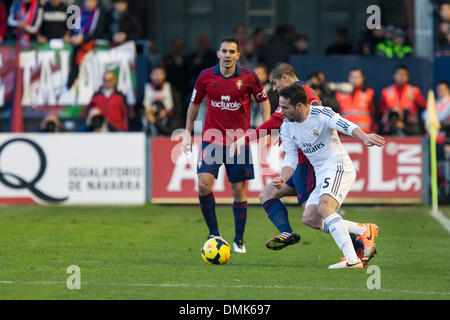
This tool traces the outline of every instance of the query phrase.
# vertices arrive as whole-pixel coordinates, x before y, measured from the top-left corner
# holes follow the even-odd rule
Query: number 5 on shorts
[[[327,188],[329,186],[329,182],[330,178],[326,178],[324,181],[323,189]]]

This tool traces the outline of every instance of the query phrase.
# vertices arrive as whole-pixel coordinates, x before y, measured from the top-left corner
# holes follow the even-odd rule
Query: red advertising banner
[[[342,138],[344,147],[351,157],[357,173],[356,181],[346,200],[347,203],[417,203],[421,202],[422,176],[422,147],[421,138],[388,138],[384,148],[366,148],[359,140]],[[150,189],[150,198],[153,203],[196,203],[198,198],[196,170],[200,141],[195,141],[192,153],[187,155],[181,151],[181,141],[173,141],[166,137],[151,138],[150,165],[151,174]],[[267,151],[256,143],[251,145],[255,172],[255,179],[248,182],[247,189],[247,196],[250,203],[259,203],[258,196],[263,187],[269,183],[278,173],[281,167],[282,159],[282,147],[272,147]],[[218,203],[231,203],[231,189],[223,165],[213,187],[213,192]],[[297,200],[293,198],[288,200],[294,204]]]

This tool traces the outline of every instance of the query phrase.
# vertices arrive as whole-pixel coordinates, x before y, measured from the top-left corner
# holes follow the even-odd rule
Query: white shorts
[[[354,183],[356,178],[356,173],[352,164],[339,164],[332,168],[325,168],[318,172],[316,172],[316,187],[310,195],[305,207],[309,205],[315,205],[319,204],[320,197],[324,194],[329,194],[339,203],[339,207],[341,206],[347,195]]]

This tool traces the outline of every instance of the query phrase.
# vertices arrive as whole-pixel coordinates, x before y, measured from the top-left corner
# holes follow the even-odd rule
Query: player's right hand
[[[367,147],[377,146],[379,147],[383,147],[385,144],[385,140],[383,137],[376,134],[368,134],[365,139],[364,142]]]
[[[185,154],[192,152],[192,141],[191,134],[187,131],[185,131],[185,133],[183,137],[182,147]]]
[[[283,176],[279,176],[275,178],[274,178],[273,182],[272,182],[275,188],[280,189],[282,189],[284,186],[286,182]]]

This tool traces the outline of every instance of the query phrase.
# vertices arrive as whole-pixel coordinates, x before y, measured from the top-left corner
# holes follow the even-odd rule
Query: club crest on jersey
[[[319,131],[317,129],[313,129],[313,135],[317,137],[319,136]]]
[[[241,80],[237,80],[236,85],[239,90],[241,89],[243,85],[243,81]]]

